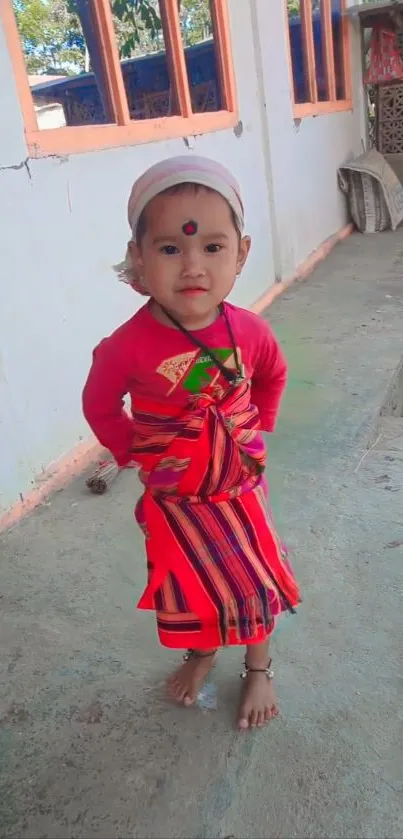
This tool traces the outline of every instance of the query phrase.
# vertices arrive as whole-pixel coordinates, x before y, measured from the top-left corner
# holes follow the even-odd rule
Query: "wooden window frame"
[[[347,12],[347,0],[341,0],[342,28],[342,69],[345,98],[341,100],[336,99],[336,86],[332,21],[331,0],[321,0],[321,6],[322,24],[324,32],[324,62],[328,94],[328,101],[318,101],[316,70],[316,61],[314,44],[312,14],[312,0],[301,0],[301,21],[306,70],[307,76],[306,82],[309,101],[302,103],[296,103],[295,98],[294,80],[287,0],[284,0],[286,23],[289,68],[294,119],[300,119],[338,112],[353,110],[352,78],[351,71],[351,45],[350,22]]]
[[[99,41],[105,65],[105,72],[111,108],[116,124],[102,125],[70,126],[39,130],[23,52],[13,7],[12,0],[0,0],[0,20],[3,25],[11,59],[25,127],[26,140],[30,157],[70,154],[202,134],[233,127],[238,121],[236,86],[232,55],[228,5],[227,0],[214,0],[211,4],[213,30],[222,100],[226,109],[204,113],[193,113],[183,45],[181,34],[177,0],[163,0],[163,22],[167,57],[171,68],[180,115],[141,120],[131,120],[116,41],[110,0],[94,0]]]

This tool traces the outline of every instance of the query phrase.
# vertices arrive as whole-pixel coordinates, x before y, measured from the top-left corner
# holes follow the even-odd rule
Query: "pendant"
[[[245,380],[245,369],[244,364],[241,364],[239,370],[237,371],[237,375],[234,380],[234,385],[237,386],[241,385]]]

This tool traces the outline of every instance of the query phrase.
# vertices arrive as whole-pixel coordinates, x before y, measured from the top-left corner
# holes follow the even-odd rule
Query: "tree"
[[[300,14],[301,0],[287,0],[287,5],[288,15],[291,16],[299,16]]]
[[[76,73],[86,70],[86,46],[81,27],[77,0],[12,0],[28,71],[32,73]],[[148,52],[159,48],[158,43],[161,39],[161,22],[158,12],[158,0],[113,0],[112,5],[118,43],[121,58],[129,58],[140,52]]]
[[[85,69],[85,43],[77,15],[71,14],[63,0],[14,0],[14,9],[28,71],[32,73],[41,73],[45,72],[50,74],[79,72]]]
[[[159,12],[158,0],[112,0],[112,10],[120,54],[120,58],[130,58],[144,43],[153,50],[153,44],[158,38],[162,28]],[[76,16],[79,10],[77,0],[67,0],[68,10]]]
[[[65,74],[76,74],[90,69],[85,41],[80,23],[79,0],[14,0],[14,8],[28,70],[32,73]],[[158,0],[112,0],[112,9],[118,45],[121,59],[127,59],[165,49]],[[212,36],[210,5],[209,0],[178,0],[183,38],[186,47]]]
[[[131,58],[137,53],[151,52],[161,47],[162,24],[159,14],[158,0],[113,0],[112,9],[114,16],[119,49],[121,58]]]
[[[179,8],[183,38],[185,46],[190,46],[212,37],[213,33],[209,0],[180,0]]]

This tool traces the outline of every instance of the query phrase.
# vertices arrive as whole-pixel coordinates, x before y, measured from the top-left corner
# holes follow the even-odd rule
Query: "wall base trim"
[[[348,224],[342,228],[326,240],[299,266],[294,274],[289,278],[276,283],[266,292],[250,307],[253,312],[259,314],[272,305],[275,300],[285,292],[286,292],[293,283],[305,280],[316,268],[322,261],[326,259],[335,246],[350,236],[354,229],[353,224]]]
[[[15,525],[26,515],[31,512],[45,500],[49,495],[65,486],[75,477],[81,474],[89,465],[97,460],[103,450],[96,440],[92,437],[80,442],[59,459],[51,463],[35,480],[35,486],[8,510],[0,514],[0,532]]]

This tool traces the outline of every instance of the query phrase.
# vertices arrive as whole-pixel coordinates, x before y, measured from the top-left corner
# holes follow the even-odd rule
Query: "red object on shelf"
[[[398,44],[397,34],[393,28],[382,25],[374,26],[371,40],[370,49],[370,63],[364,79],[366,84],[378,84],[395,81],[403,79],[403,63]]]

